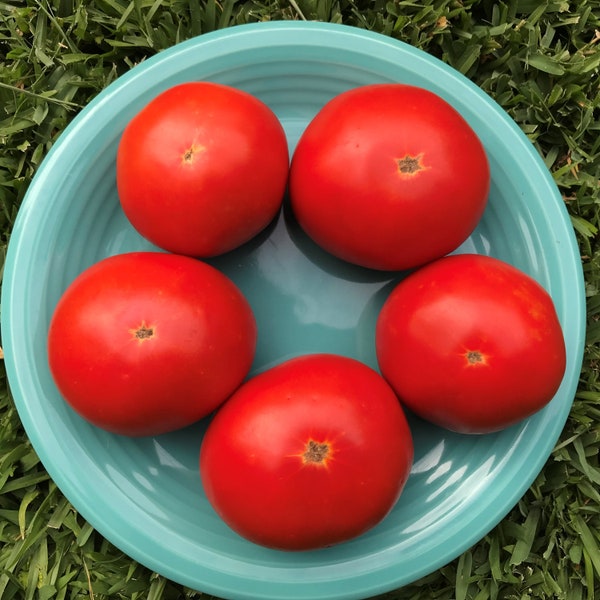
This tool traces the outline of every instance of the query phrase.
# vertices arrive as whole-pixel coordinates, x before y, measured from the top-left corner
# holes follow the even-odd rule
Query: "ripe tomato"
[[[541,285],[528,275],[503,261],[485,256],[465,254],[445,257],[415,271],[397,285],[383,305],[376,327],[376,350],[381,372],[407,407],[425,419],[457,432],[484,433],[500,430],[518,422],[539,410],[552,399],[562,380],[566,365],[565,345],[560,323],[551,297]]]
[[[157,252],[136,252],[109,257],[88,268],[73,281],[60,299],[52,316],[48,337],[49,363],[52,375],[65,400],[82,416],[96,425],[113,432],[132,436],[155,435],[183,427],[207,415],[226,399],[245,378],[253,360],[256,342],[256,324],[249,304],[235,285],[216,269],[192,258]]]
[[[156,97],[131,120],[125,129],[117,150],[117,187],[123,211],[139,233],[159,247],[172,252],[198,257],[207,257],[224,253],[248,241],[268,225],[280,208],[288,177],[289,157],[286,136],[278,119],[268,106],[250,94],[231,87],[210,82],[191,82],[172,87]]]
[[[397,500],[407,480],[413,457],[412,439],[404,413],[393,391],[378,373],[359,361],[337,355],[315,354],[288,360],[250,379],[220,408],[207,430],[200,452],[200,471],[207,498],[226,523],[242,536],[258,544],[282,550],[304,550],[325,547],[353,538],[373,527],[387,515]]]
[[[416,267],[453,251],[473,232],[485,209],[490,185],[490,173],[486,153],[478,137],[460,114],[439,96],[422,88],[401,84],[373,84],[352,89],[337,96],[327,103],[309,124],[300,139],[292,158],[289,184],[291,204],[299,224],[315,242],[339,258],[366,267],[383,270],[400,270]]]

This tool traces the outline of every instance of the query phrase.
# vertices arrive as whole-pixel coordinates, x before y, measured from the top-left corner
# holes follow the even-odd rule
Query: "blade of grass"
[[[580,387],[566,428],[542,472],[521,502],[487,537],[450,564],[407,587],[384,595],[391,600],[512,599],[520,598],[568,600],[600,598],[597,533],[600,529],[598,480],[598,431],[600,420],[600,249],[598,236],[600,205],[600,85],[600,3],[596,0],[561,1],[507,0],[502,2],[438,0],[293,0],[196,1],[190,0],[24,0],[17,3],[0,2],[0,120],[5,128],[0,134],[0,261],[4,256],[17,209],[40,162],[74,114],[121,73],[172,44],[213,29],[240,23],[285,19],[327,20],[365,28],[410,43],[460,70],[500,104],[529,137],[544,158],[563,197],[580,245],[588,298],[588,329]],[[147,600],[210,599],[208,595],[179,586],[131,561],[93,530],[53,487],[27,441],[3,381],[0,397],[0,461],[7,456],[0,469],[0,594],[3,600],[32,598],[73,599],[93,596],[98,600]]]

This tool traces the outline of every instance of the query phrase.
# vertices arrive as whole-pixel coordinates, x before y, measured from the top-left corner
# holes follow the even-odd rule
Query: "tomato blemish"
[[[414,177],[424,170],[430,168],[423,164],[423,153],[416,156],[406,155],[402,158],[396,160],[398,172],[403,178],[410,178]]]
[[[326,467],[328,462],[331,458],[332,451],[329,443],[325,442],[318,442],[312,439],[307,442],[304,452],[300,455],[304,464],[310,464],[312,465]]]

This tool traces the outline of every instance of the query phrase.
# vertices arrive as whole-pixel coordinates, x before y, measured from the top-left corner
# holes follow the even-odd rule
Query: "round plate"
[[[526,491],[542,467],[562,429],[571,406],[581,366],[584,326],[583,277],[573,231],[558,190],[532,145],[499,106],[465,78],[429,55],[386,37],[346,26],[320,23],[279,22],[238,26],[186,41],[142,63],[108,87],[76,117],[51,150],[29,188],[12,235],[2,289],[2,329],[10,385],[26,431],[48,471],[68,499],[101,534],[140,563],[184,585],[227,598],[270,598],[274,599],[363,598],[405,585],[449,562],[494,527]],[[284,123],[291,151],[309,120],[327,100],[350,87],[377,82],[404,82],[429,88],[451,102],[477,131],[489,154],[492,177],[490,204],[479,227],[459,251],[493,254],[533,275],[553,295],[566,336],[569,363],[562,387],[547,408],[519,425],[494,435],[461,437],[412,418],[416,456],[410,479],[397,506],[380,525],[356,540],[318,552],[286,553],[261,548],[236,536],[215,516],[203,493],[196,465],[204,423],[159,438],[129,439],[100,431],[77,417],[58,395],[47,366],[46,335],[53,308],[68,283],[87,266],[108,255],[153,247],[135,233],[120,210],[115,185],[115,156],[120,135],[128,120],[156,94],[173,84],[202,78],[242,88],[268,103]],[[309,352],[338,352],[375,366],[374,325],[379,308],[399,275],[356,268],[323,253],[303,235],[285,206],[280,217],[267,231],[242,248],[212,261],[240,286],[255,310],[261,336],[254,368],[257,372],[286,358]]]

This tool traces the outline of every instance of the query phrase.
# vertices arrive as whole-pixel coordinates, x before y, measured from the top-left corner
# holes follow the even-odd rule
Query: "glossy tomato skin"
[[[566,353],[563,333],[551,296],[536,280],[506,262],[487,256],[466,254],[445,257],[414,272],[398,284],[387,299],[380,313],[376,328],[376,350],[381,372],[407,407],[425,419],[451,430],[463,433],[488,433],[506,428],[533,414],[550,402],[560,386],[566,368]]]
[[[250,240],[267,226],[277,213],[281,205],[288,177],[289,157],[286,136],[281,124],[270,108],[253,95],[229,86],[208,82],[189,82],[169,88],[150,101],[126,126],[117,150],[117,188],[122,207],[129,220],[139,233],[160,248],[176,253],[199,257],[209,257],[227,252]]]
[[[292,551],[322,548],[348,540],[365,532],[383,519],[395,504],[407,480],[413,457],[412,438],[404,413],[392,390],[376,371],[353,359],[329,354],[315,354],[298,357],[279,364],[247,381],[217,413],[207,430],[200,452],[200,469],[205,492],[214,509],[232,529],[252,542],[276,549]]]
[[[292,157],[289,185],[291,204],[299,224],[315,242],[339,258],[366,267],[383,270],[401,270],[415,267],[452,252],[468,238],[483,215],[490,187],[490,172],[486,152],[479,138],[461,115],[438,95],[419,87],[393,83],[367,85],[344,92],[327,103],[309,124],[300,139]]]
[[[132,436],[157,435],[189,425],[212,412],[241,384],[249,370],[254,356],[257,332],[251,307],[233,282],[207,264],[191,258],[159,252],[133,252],[104,259],[85,270],[72,282],[60,299],[52,316],[48,336],[48,353],[51,372],[59,390],[74,410],[93,424],[115,433]]]

